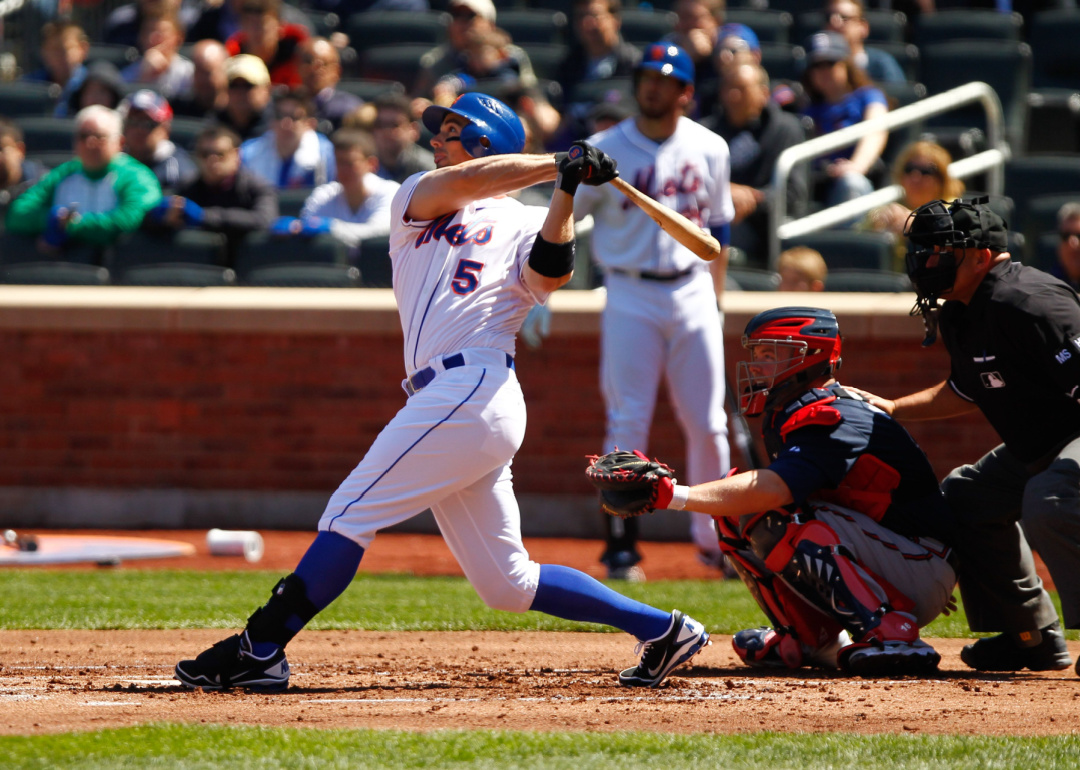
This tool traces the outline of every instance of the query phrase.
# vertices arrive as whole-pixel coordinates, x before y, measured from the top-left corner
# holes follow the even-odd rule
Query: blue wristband
[[[201,206],[189,199],[185,199],[183,210],[183,215],[186,223],[193,225],[200,225],[204,222],[205,216],[204,212]]]

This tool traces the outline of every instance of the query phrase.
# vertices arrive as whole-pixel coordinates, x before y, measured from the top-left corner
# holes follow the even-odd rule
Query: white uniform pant
[[[604,449],[640,450],[648,454],[648,439],[662,376],[687,445],[684,483],[694,485],[722,478],[731,466],[724,407],[725,383],[723,336],[711,273],[702,269],[685,278],[670,282],[651,281],[609,272],[606,278],[607,301],[602,317],[601,386],[606,406],[607,426]],[[719,551],[712,517],[691,513],[691,535],[698,547],[711,552]]]
[[[934,539],[924,538],[915,541],[887,529],[863,514],[831,504],[814,503],[813,508],[815,518],[832,528],[841,543],[848,547],[866,568],[889,582],[910,599],[916,605],[912,611],[917,624],[921,628],[933,621],[942,612],[950,598],[956,585],[956,574],[945,558],[947,549]]]
[[[512,486],[511,461],[523,439],[526,422],[525,404],[515,372],[506,366],[506,355],[498,350],[470,349],[463,352],[467,365],[445,371],[438,360],[431,362],[438,374],[429,385],[413,395],[377,437],[364,458],[333,494],[319,523],[319,530],[338,533],[369,549],[377,532],[431,508],[447,545],[484,602],[493,608],[522,613],[531,607],[538,586],[540,565],[530,559],[521,541],[520,514]]]

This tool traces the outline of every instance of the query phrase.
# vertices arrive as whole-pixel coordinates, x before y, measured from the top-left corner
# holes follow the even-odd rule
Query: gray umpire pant
[[[942,490],[957,519],[960,537],[955,549],[960,559],[959,582],[964,605],[972,632],[999,631],[1016,632],[1046,627],[1057,619],[1056,611],[1036,572],[1029,540],[1045,562],[1058,590],[1067,628],[1080,628],[1080,436],[1035,468],[1020,462],[1002,444],[973,464],[957,468],[942,482]]]

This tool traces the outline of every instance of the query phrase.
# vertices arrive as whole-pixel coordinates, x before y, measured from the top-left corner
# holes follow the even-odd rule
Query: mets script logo
[[[481,245],[487,244],[492,238],[494,223],[483,220],[475,223],[450,225],[457,212],[442,216],[435,220],[422,230],[417,237],[414,246],[418,248],[433,240],[445,239],[450,246],[460,246],[470,243]]]
[[[655,200],[662,198],[675,198],[676,202],[669,205],[697,225],[704,226],[705,217],[698,205],[699,201],[697,195],[704,187],[703,177],[700,169],[686,162],[673,178],[656,180],[655,167],[649,167],[638,171],[633,180],[633,186]],[[621,203],[623,210],[629,210],[634,204],[628,198]]]

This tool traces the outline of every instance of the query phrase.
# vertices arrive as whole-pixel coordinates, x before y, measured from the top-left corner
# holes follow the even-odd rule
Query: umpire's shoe
[[[261,658],[253,653],[251,644],[246,630],[240,634],[232,636],[215,644],[192,660],[179,661],[175,669],[175,676],[185,687],[218,690],[236,687],[265,692],[281,691],[287,689],[290,672],[288,663],[283,649],[279,649],[269,657]]]
[[[1042,638],[1038,644],[1028,647],[1021,647],[1010,633],[984,638],[964,647],[961,652],[961,660],[971,668],[982,671],[1019,671],[1026,668],[1032,671],[1064,670],[1073,664],[1058,622],[1040,630]]]
[[[709,635],[701,624],[677,610],[673,610],[671,627],[665,634],[655,639],[640,642],[635,649],[635,654],[641,652],[641,659],[637,666],[622,671],[619,676],[619,684],[629,687],[657,687],[674,668],[690,659],[711,642]]]

